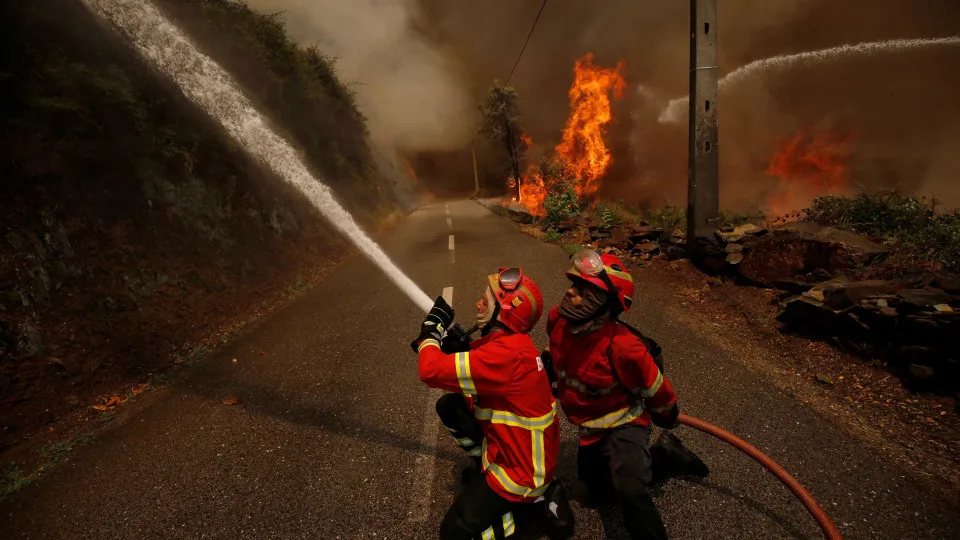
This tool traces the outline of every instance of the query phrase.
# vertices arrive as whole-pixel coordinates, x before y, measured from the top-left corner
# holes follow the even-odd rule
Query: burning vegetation
[[[574,79],[569,92],[571,114],[564,129],[562,141],[554,148],[554,155],[538,165],[531,165],[521,179],[520,202],[532,215],[541,216],[545,214],[544,205],[549,189],[562,184],[574,190],[579,198],[589,198],[596,194],[602,177],[612,163],[612,156],[603,139],[605,127],[612,119],[610,95],[619,100],[626,85],[623,75],[626,66],[622,60],[615,68],[605,68],[593,64],[593,54],[589,53],[576,61],[574,67]],[[524,134],[524,140],[533,145],[529,137]]]
[[[852,136],[841,132],[803,130],[790,137],[781,140],[765,172],[778,179],[775,189],[767,198],[766,205],[769,215],[783,215],[806,205],[817,197],[848,194],[851,182],[848,163],[853,153],[856,141]]]

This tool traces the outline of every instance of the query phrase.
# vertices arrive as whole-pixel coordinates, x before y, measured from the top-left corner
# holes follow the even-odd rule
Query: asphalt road
[[[424,315],[369,262],[359,258],[337,269],[319,286],[198,367],[92,443],[77,450],[70,461],[0,506],[0,538],[342,538],[435,538],[439,518],[450,503],[462,456],[432,412],[437,393],[418,382],[414,355],[408,346]],[[960,538],[960,510],[913,480],[913,475],[840,431],[801,403],[750,372],[686,328],[667,319],[657,305],[644,302],[641,283],[638,309],[627,318],[662,343],[667,355],[667,374],[675,383],[683,410],[733,431],[776,459],[814,494],[847,538]],[[390,257],[433,297],[452,286],[454,307],[466,322],[484,286],[484,276],[501,266],[520,265],[539,283],[550,306],[559,300],[565,289],[566,252],[538,242],[471,201],[434,204],[416,211],[383,240]],[[819,530],[797,500],[762,468],[734,450],[686,427],[676,431],[713,469],[706,483],[671,480],[656,499],[673,538],[818,538]],[[578,509],[578,539],[623,538],[615,512]],[[576,444],[573,430],[565,423],[559,476],[573,480]],[[222,397],[239,396],[243,406],[223,405]],[[539,345],[546,342],[542,323],[534,334]]]

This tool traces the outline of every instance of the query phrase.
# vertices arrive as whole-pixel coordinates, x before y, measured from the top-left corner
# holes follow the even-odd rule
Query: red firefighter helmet
[[[628,269],[618,257],[609,253],[599,254],[595,251],[590,249],[582,249],[573,256],[573,267],[565,273],[569,278],[577,278],[592,284],[609,293],[616,295],[621,312],[629,311],[634,293],[634,282]]]
[[[499,306],[498,318],[505,326],[518,333],[527,333],[538,323],[543,311],[543,300],[541,292],[533,280],[524,274],[521,268],[513,267],[511,268],[500,268],[499,272],[488,276],[489,286]]]

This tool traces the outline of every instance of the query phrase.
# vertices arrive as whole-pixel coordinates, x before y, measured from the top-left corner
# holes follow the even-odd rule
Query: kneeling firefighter
[[[552,380],[563,411],[569,420],[579,427],[578,475],[586,485],[590,499],[598,499],[612,490],[616,496],[624,523],[633,539],[666,539],[667,532],[649,491],[650,484],[672,474],[708,475],[707,467],[672,434],[665,434],[650,448],[650,423],[666,429],[675,428],[679,412],[676,395],[669,380],[663,376],[659,345],[617,318],[630,309],[634,292],[633,279],[625,265],[615,256],[584,249],[573,256],[573,267],[565,273],[572,283],[560,304],[550,310],[547,323],[549,346],[541,355],[553,374]]]
[[[529,333],[543,313],[543,299],[537,285],[518,268],[503,268],[488,277],[488,285],[477,305],[477,327],[482,327],[481,337],[472,341],[458,326],[452,327],[455,312],[442,297],[438,298],[422,325],[420,335],[410,344],[418,354],[419,377],[427,385],[451,392],[440,398],[435,406],[441,421],[472,460],[472,467],[464,472],[462,489],[440,525],[440,537],[445,540],[466,539],[502,539],[514,535],[525,516],[535,516],[551,539],[567,539],[573,535],[573,518],[560,483],[553,480],[559,447],[559,422],[548,376]]]

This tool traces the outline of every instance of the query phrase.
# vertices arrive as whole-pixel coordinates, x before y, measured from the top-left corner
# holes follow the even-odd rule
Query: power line
[[[505,86],[509,84],[509,82],[513,75],[517,67],[527,45],[533,33],[546,4],[547,0],[543,0],[535,20],[521,50],[515,63],[506,81]]]

